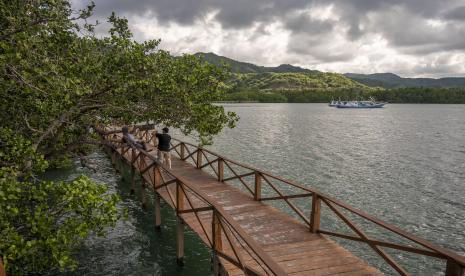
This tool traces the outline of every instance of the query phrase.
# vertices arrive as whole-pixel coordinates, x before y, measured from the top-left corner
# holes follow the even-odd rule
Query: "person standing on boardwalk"
[[[158,138],[158,157],[159,161],[163,163],[168,165],[171,170],[171,163],[170,146],[171,136],[168,134],[169,130],[167,127],[162,128],[163,133],[156,133],[156,137]]]
[[[124,126],[122,129],[123,136],[122,141],[125,143],[129,143],[135,145],[137,148],[147,150],[146,142],[137,140],[133,135],[129,133],[129,130],[127,126]]]

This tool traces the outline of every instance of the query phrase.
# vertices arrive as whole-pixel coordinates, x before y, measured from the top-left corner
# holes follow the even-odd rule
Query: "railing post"
[[[218,181],[223,182],[224,178],[224,160],[220,158],[218,160]]]
[[[143,175],[141,173],[141,207],[142,207],[145,212],[146,210],[146,185],[147,187],[146,182]],[[147,166],[146,164],[145,157],[144,155],[140,155],[139,169],[138,167],[139,172],[143,171]]]
[[[320,225],[321,207],[321,199],[318,195],[317,193],[313,193],[312,196],[312,207],[310,225],[310,232],[315,233],[317,233],[319,229]]]
[[[178,182],[176,184],[176,200],[177,222],[177,256],[177,264],[182,266],[184,263],[184,223],[179,213],[181,211],[184,209],[184,194],[181,187],[182,183]]]
[[[449,259],[450,260],[447,260],[445,276],[464,276],[465,274],[465,268],[453,260]]]
[[[258,201],[261,200],[261,176],[259,172],[257,171],[255,171],[255,183],[254,200]]]
[[[182,184],[181,182],[177,181],[176,184],[176,209],[177,213],[178,213],[184,209],[184,193],[181,186]]]
[[[182,141],[180,145],[181,149],[180,147],[180,157],[183,161],[185,157],[185,145]]]
[[[135,173],[135,169],[133,165],[131,163],[131,174],[130,193],[132,196],[135,192],[135,178],[136,174]]]
[[[161,226],[161,211],[160,200],[160,196],[156,189],[161,183],[161,176],[159,171],[158,166],[154,166],[153,173],[153,182],[155,198],[154,199],[154,206],[155,224],[155,228],[156,230],[160,230]]]
[[[146,211],[147,210],[146,205],[146,183],[144,179],[143,178],[142,176],[141,191],[141,206],[144,211]]]
[[[200,168],[202,165],[202,149],[200,148],[198,148],[197,155],[196,164],[197,168],[201,169]]]
[[[220,275],[220,265],[217,253],[222,251],[222,243],[221,226],[219,216],[215,210],[214,210],[212,214],[212,243],[213,254],[212,258],[213,264],[213,275],[216,275],[214,276]]]

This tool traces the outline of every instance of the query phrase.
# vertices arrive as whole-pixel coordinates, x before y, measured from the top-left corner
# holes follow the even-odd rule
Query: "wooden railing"
[[[226,183],[237,180],[256,201],[265,201],[278,200],[284,202],[304,224],[308,226],[310,232],[322,234],[364,243],[371,247],[382,259],[401,275],[410,275],[407,271],[392,258],[383,248],[388,248],[446,260],[445,276],[463,276],[465,272],[465,257],[433,244],[428,241],[378,219],[364,212],[321,192],[248,165],[235,161],[204,148],[173,138],[171,151],[176,154],[180,159],[191,162],[199,169],[207,170],[220,181]],[[352,220],[341,211],[346,210],[351,214],[370,222],[388,231],[394,235],[408,240],[417,246],[379,240],[371,238]],[[353,231],[356,235],[350,235],[333,231],[326,230],[320,225],[321,217],[321,209],[323,204],[328,207],[339,219]],[[290,200],[298,198],[308,198],[311,202],[311,212],[309,216]],[[149,130],[141,131],[136,129],[135,134],[140,138],[155,145],[154,133]],[[275,196],[263,196],[265,185],[274,192]],[[288,193],[291,189],[295,193]],[[286,187],[286,192],[281,188]]]
[[[177,260],[182,262],[184,245],[183,240],[184,236],[182,214],[193,213],[206,238],[207,243],[214,253],[214,270],[219,270],[218,257],[222,258],[244,271],[245,275],[286,275],[282,268],[251,238],[231,216],[193,185],[161,163],[149,153],[132,145],[121,142],[121,136],[110,130],[96,129],[104,137],[112,151],[112,160],[115,165],[117,156],[130,156],[129,164],[132,168],[131,179],[131,189],[135,189],[135,171],[139,172],[146,187],[147,183],[152,183],[152,187],[155,192],[155,226],[160,227],[160,216],[159,193],[164,189],[168,195],[170,203],[175,209],[178,215],[177,234]],[[153,134],[148,131],[136,131],[135,134],[152,145],[155,141]],[[211,225],[206,225],[200,216],[204,217],[206,212],[210,213]],[[225,239],[228,244],[222,244]]]

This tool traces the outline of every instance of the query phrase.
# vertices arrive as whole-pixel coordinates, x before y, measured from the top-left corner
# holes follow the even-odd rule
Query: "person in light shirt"
[[[130,132],[129,134],[129,130],[127,126],[125,126],[122,128],[123,136],[123,142],[132,144],[136,146],[137,148],[147,150],[147,148],[145,142],[137,140]]]

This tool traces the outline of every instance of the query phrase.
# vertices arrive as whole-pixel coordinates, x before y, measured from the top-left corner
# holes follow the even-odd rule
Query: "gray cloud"
[[[459,6],[460,0],[325,0],[192,0],[140,0],[136,1],[116,0],[96,0],[96,15],[100,17],[108,16],[113,11],[128,17],[136,16],[150,18],[155,17],[161,25],[173,22],[186,25],[191,24],[197,19],[202,18],[209,12],[216,11],[215,19],[226,29],[235,29],[246,28],[256,23],[265,24],[280,21],[290,30],[294,32],[306,32],[311,35],[331,31],[337,21],[344,25],[346,37],[351,40],[357,40],[368,33],[379,33],[386,37],[392,44],[401,46],[419,44],[423,44],[428,40],[433,43],[447,43],[439,31],[425,25],[426,19],[455,20],[453,24],[462,26],[449,28],[447,33],[456,36],[462,34],[465,22],[465,6]],[[295,11],[301,11],[307,8],[326,6],[332,5],[335,13],[335,18],[331,21],[320,21],[310,18],[306,15],[295,15]],[[452,40],[451,44],[461,47],[461,43]],[[372,24],[369,29],[363,26],[368,24]]]
[[[452,20],[461,21],[465,21],[465,6],[460,6],[447,11],[443,14],[442,18],[446,20]]]
[[[304,33],[314,35],[327,33],[332,32],[335,25],[335,22],[331,20],[319,20],[311,18],[308,14],[302,14],[300,15],[292,15],[285,18],[285,27],[290,30],[291,30],[295,33]]]
[[[465,50],[465,7],[462,0],[251,0],[140,0],[136,1],[118,0],[96,0],[95,17],[101,20],[109,15],[113,11],[128,18],[131,23],[135,19],[151,22],[154,18],[159,26],[169,26],[173,23],[188,27],[214,14],[214,21],[219,24],[225,34],[223,38],[233,38],[238,31],[253,32],[246,35],[251,47],[261,37],[270,35],[270,30],[266,27],[277,23],[289,32],[287,45],[288,57],[283,63],[300,57],[312,64],[321,63],[348,62],[363,54],[362,48],[366,42],[375,37],[385,39],[388,48],[399,54],[419,58],[433,54]],[[250,49],[231,49],[230,45],[219,52],[229,53],[233,52],[238,56],[249,56],[246,51],[255,52]],[[445,69],[451,61],[442,60],[429,67],[429,74],[437,68]],[[200,43],[194,36],[180,37],[180,44],[178,48],[182,49],[182,43]],[[322,18],[317,15],[320,8],[331,7],[330,17]],[[85,0],[74,0],[74,6],[82,6],[88,2]],[[145,35],[139,30],[135,30],[136,38],[142,39]],[[464,70],[454,65],[451,70]],[[343,45],[333,45],[337,43],[348,43],[347,47]],[[205,52],[213,49],[204,49]]]

